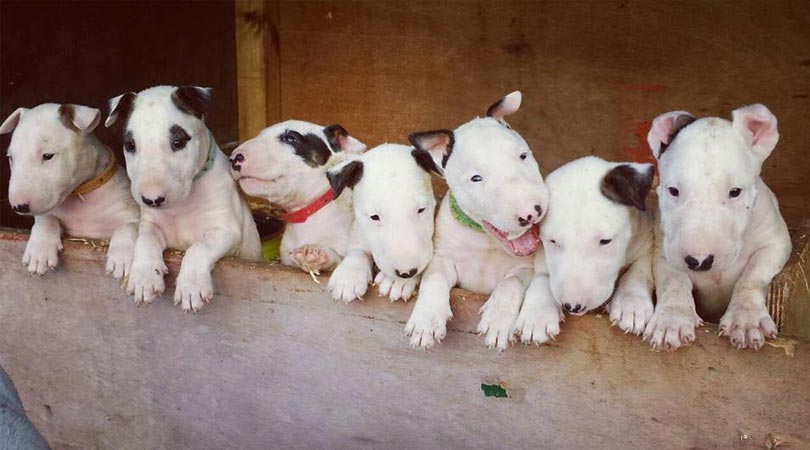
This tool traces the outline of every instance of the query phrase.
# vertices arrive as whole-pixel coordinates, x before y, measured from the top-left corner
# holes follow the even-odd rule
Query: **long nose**
[[[697,271],[706,271],[710,270],[713,264],[714,260],[714,255],[710,254],[708,255],[699,255],[695,256],[691,255],[687,255],[684,260],[690,270]]]
[[[231,155],[230,160],[231,166],[233,170],[239,172],[241,169],[241,164],[245,161],[245,157],[243,153],[239,152],[235,152]]]

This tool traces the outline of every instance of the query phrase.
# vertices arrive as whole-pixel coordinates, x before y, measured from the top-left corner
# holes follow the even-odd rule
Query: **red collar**
[[[281,214],[281,218],[287,223],[304,223],[308,218],[321,209],[333,200],[334,200],[334,194],[331,188],[329,189],[308,205],[295,211]]]

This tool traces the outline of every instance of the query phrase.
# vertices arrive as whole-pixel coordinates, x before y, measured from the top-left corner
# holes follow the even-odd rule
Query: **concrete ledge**
[[[568,319],[556,344],[542,348],[516,346],[501,354],[486,349],[475,331],[482,297],[455,290],[453,304],[455,316],[445,342],[429,352],[411,350],[401,332],[413,305],[372,298],[346,306],[330,301],[323,285],[317,285],[305,274],[275,265],[224,260],[215,268],[216,297],[210,306],[194,316],[181,313],[167,298],[139,309],[104,272],[104,248],[68,241],[57,272],[31,278],[19,263],[27,235],[0,229],[0,362],[13,377],[32,419],[56,449],[265,449],[269,448],[392,449],[406,448],[701,449],[763,448],[767,434],[777,436],[792,448],[810,448],[810,341],[795,340],[795,356],[789,358],[783,349],[767,346],[759,352],[734,350],[710,328],[703,328],[694,346],[674,353],[655,353],[637,337],[624,335],[597,315]],[[503,384],[509,398],[485,397],[480,384]],[[180,257],[168,256],[172,282]]]

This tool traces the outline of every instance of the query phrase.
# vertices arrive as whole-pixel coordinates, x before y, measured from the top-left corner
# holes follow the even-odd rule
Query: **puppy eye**
[[[612,239],[601,239],[599,243],[600,243],[600,246],[604,246],[610,244],[612,241]]]
[[[483,180],[483,177],[479,175],[475,174],[477,175],[474,175],[469,179],[473,182],[479,182]]]
[[[673,187],[669,187],[668,190],[669,194],[674,197],[678,197],[679,195],[679,191],[677,188]]]
[[[419,214],[420,214],[424,213],[426,209],[425,207],[422,207],[417,210],[418,215]]]
[[[177,139],[173,139],[171,142],[171,147],[173,151],[178,151],[183,149],[186,145],[187,141],[185,140]]]
[[[52,159],[55,155],[52,153],[46,153],[42,155],[43,162],[44,161],[48,161]]]
[[[521,153],[519,157],[522,160],[526,160],[528,156],[528,153],[526,152],[522,153]]]
[[[734,198],[738,197],[741,195],[742,189],[740,188],[732,188],[729,192],[729,197]]]
[[[133,140],[129,140],[124,142],[124,150],[129,153],[134,153],[136,150],[136,146],[134,141]]]
[[[378,215],[374,214],[376,215],[371,215],[370,218],[373,221],[380,221],[380,219],[379,215]]]
[[[298,135],[291,133],[287,133],[280,136],[280,141],[284,143],[292,145],[298,142]]]
[[[552,239],[548,241],[550,242],[550,243],[555,245],[557,244],[556,240]]]

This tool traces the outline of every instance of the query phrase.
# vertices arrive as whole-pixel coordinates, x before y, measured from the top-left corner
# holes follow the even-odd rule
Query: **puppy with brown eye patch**
[[[211,107],[211,89],[189,86],[158,86],[136,93],[126,93],[110,100],[110,113],[105,124],[109,127],[120,119],[123,123],[124,133],[123,144],[128,174],[132,180],[131,193],[141,207],[141,217],[132,268],[126,288],[135,298],[136,303],[151,303],[165,288],[163,277],[167,270],[162,255],[166,248],[185,250],[173,299],[185,311],[196,312],[212,299],[214,292],[211,270],[221,257],[231,255],[253,260],[261,260],[261,246],[258,233],[250,211],[229,172],[230,163],[217,145],[213,135],[203,121]]]

